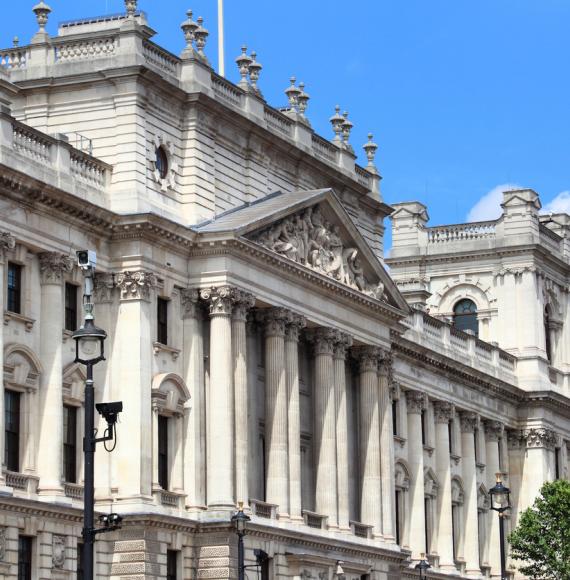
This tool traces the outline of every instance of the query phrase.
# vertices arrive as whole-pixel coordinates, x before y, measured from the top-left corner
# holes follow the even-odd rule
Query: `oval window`
[[[155,152],[156,156],[155,165],[161,179],[165,179],[167,175],[168,171],[168,158],[164,148],[161,146],[157,148]]]

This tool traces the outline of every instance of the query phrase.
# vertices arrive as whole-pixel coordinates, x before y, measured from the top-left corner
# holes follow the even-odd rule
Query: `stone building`
[[[383,580],[418,577],[413,567],[426,552],[432,578],[499,578],[498,519],[489,509],[488,491],[500,471],[513,493],[510,528],[546,480],[568,476],[570,339],[568,333],[569,216],[541,216],[538,195],[528,190],[505,193],[503,216],[495,222],[428,228],[426,207],[417,202],[388,205],[382,201],[372,139],[364,146],[369,164],[360,168],[350,142],[351,122],[338,109],[331,119],[334,138],[330,141],[314,133],[307,117],[308,94],[293,80],[286,91],[290,107],[276,110],[265,101],[258,85],[261,66],[245,49],[238,58],[241,82],[234,84],[214,73],[206,57],[207,29],[189,13],[182,26],[188,47],[177,57],[155,44],[146,15],[128,0],[125,14],[62,23],[55,38],[44,31],[50,9],[42,2],[34,8],[40,28],[29,44],[0,50],[0,292],[5,320],[0,333],[0,447],[4,452],[0,484],[0,578],[71,579],[81,574],[83,367],[75,363],[71,334],[81,322],[81,277],[73,258],[77,249],[97,250],[96,323],[108,332],[106,361],[96,366],[97,401],[124,401],[114,452],[96,451],[96,510],[123,514],[123,530],[99,537],[95,545],[98,578],[127,579],[236,578],[237,537],[229,521],[239,501],[251,516],[246,539],[246,564],[254,566],[258,549],[268,554],[259,571],[261,578]],[[383,264],[383,219],[391,214],[394,235],[389,275]]]

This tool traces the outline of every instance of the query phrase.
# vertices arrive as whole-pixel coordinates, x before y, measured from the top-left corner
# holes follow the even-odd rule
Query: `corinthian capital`
[[[93,280],[94,301],[99,304],[112,302],[113,296],[113,290],[115,286],[113,275],[108,273],[96,273]]]
[[[347,355],[348,349],[353,345],[353,339],[351,335],[342,332],[338,332],[336,340],[334,346],[334,358],[339,359],[345,360]]]
[[[13,235],[7,232],[0,231],[0,259],[5,251],[11,250],[15,248],[16,241]]]
[[[292,313],[289,321],[287,325],[285,330],[286,334],[286,340],[293,342],[298,342],[301,330],[306,327],[306,319],[304,316]]]
[[[435,423],[445,424],[449,423],[450,420],[454,418],[455,410],[454,405],[448,402],[442,401],[434,401],[434,415]]]
[[[324,355],[334,355],[334,345],[338,337],[337,331],[331,328],[319,327],[311,331],[308,335],[309,340],[313,343],[314,351],[315,356]]]
[[[557,434],[552,430],[545,428],[531,428],[521,430],[521,436],[522,440],[526,441],[526,448],[541,448],[554,449],[558,442]]]
[[[156,277],[152,272],[142,271],[128,271],[120,272],[116,277],[116,284],[121,292],[121,300],[149,300],[151,289],[156,286]]]
[[[56,252],[45,252],[40,254],[39,253],[41,284],[61,284],[63,280],[64,274],[71,271],[75,261],[69,256]]]
[[[504,426],[501,422],[497,421],[489,420],[484,420],[483,422],[486,438],[487,440],[492,441],[498,441],[503,435],[504,430]]]
[[[378,370],[380,375],[388,379],[388,383],[392,383],[393,371],[393,356],[392,351],[386,350],[381,350],[381,356],[379,362]]]
[[[232,317],[235,320],[246,322],[248,312],[255,304],[255,296],[249,292],[236,288],[232,289],[232,298],[234,305]]]
[[[209,310],[210,317],[219,316],[230,316],[232,312],[233,307],[232,292],[232,288],[228,286],[223,286],[221,287],[214,287],[206,289],[202,289],[200,292],[200,298],[208,304]]]
[[[426,397],[424,393],[417,391],[412,391],[410,390],[406,392],[407,414],[421,414],[426,408]]]
[[[460,414],[460,422],[461,432],[470,433],[474,432],[478,426],[479,418],[477,414],[473,412],[463,411]]]
[[[200,310],[199,304],[200,294],[198,289],[189,288],[187,289],[183,289],[180,294],[182,310],[181,308],[181,315],[183,319],[190,318],[197,318],[199,314]]]
[[[274,336],[281,337],[285,337],[285,333],[286,325],[290,322],[292,313],[286,309],[281,307],[274,307],[269,309],[257,310],[257,316],[259,321],[264,323],[265,327],[265,333],[266,337],[270,337]]]
[[[377,372],[378,366],[378,362],[381,352],[379,348],[374,346],[358,346],[352,348],[352,353],[358,362],[359,366],[359,373],[374,371]]]

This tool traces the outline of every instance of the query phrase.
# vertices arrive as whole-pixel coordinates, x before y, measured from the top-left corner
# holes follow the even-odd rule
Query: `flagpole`
[[[218,0],[218,56],[219,61],[218,63],[219,73],[223,78],[225,75],[225,70],[224,43],[224,23],[223,4],[223,0]]]

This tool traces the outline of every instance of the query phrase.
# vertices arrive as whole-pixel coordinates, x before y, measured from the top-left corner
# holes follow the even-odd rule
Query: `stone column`
[[[195,289],[184,289],[181,293],[181,311],[183,322],[183,377],[190,391],[191,398],[189,402],[190,408],[187,413],[185,424],[185,432],[184,485],[186,496],[186,508],[191,510],[202,509],[206,506],[206,479],[203,467],[206,461],[206,404],[204,378],[203,321],[203,311],[199,302],[199,291]]]
[[[266,486],[266,501],[279,506],[278,512],[281,518],[289,518],[288,496],[289,490],[288,474],[289,470],[288,453],[287,398],[287,386],[285,364],[285,328],[290,316],[289,312],[282,308],[272,308],[263,312],[265,322],[266,376],[265,420],[266,462],[267,477]]]
[[[496,484],[496,473],[500,471],[499,458],[499,448],[500,440],[503,435],[504,429],[503,424],[497,421],[485,420],[484,424],[486,447],[486,481],[487,489],[491,489]],[[501,571],[500,556],[499,519],[495,511],[489,509],[487,527],[487,541],[489,557],[489,564],[491,567],[491,578],[500,578]]]
[[[479,554],[478,516],[477,493],[476,466],[474,433],[478,423],[478,414],[471,412],[460,412],[462,463],[462,473],[465,493],[464,514],[465,519],[464,526],[464,556],[466,563],[466,575],[480,575]]]
[[[377,372],[379,351],[376,347],[365,346],[353,349],[359,361],[359,401],[360,435],[359,439],[361,495],[360,519],[362,523],[374,526],[374,532],[375,536],[381,536],[381,502],[380,498],[381,488],[380,445],[380,427]]]
[[[352,337],[344,333],[337,333],[334,348],[334,376],[336,407],[336,454],[338,497],[338,524],[340,530],[349,530],[349,456],[348,443],[349,439],[348,432],[347,392],[346,381],[346,359],[347,349],[352,346]]]
[[[288,400],[288,426],[289,490],[290,516],[292,520],[302,522],[301,505],[301,465],[300,442],[300,415],[298,346],[300,330],[305,327],[306,321],[304,317],[294,314],[286,327],[285,346],[286,376]]]
[[[436,451],[436,475],[440,484],[437,502],[438,525],[437,550],[439,557],[439,566],[442,571],[456,572],[453,554],[453,532],[452,513],[451,476],[450,444],[449,437],[449,422],[454,416],[454,406],[448,402],[436,401],[434,405]]]
[[[151,501],[152,479],[152,405],[151,400],[152,364],[151,324],[154,310],[151,306],[153,290],[156,286],[156,279],[153,273],[141,270],[120,272],[116,277],[116,284],[120,291],[120,303],[116,325],[114,343],[118,352],[115,368],[114,382],[121,390],[121,396],[125,410],[121,415],[121,432],[128,436],[119,436],[116,450],[113,455],[117,465],[117,480],[120,499],[142,497],[146,501]]]
[[[421,554],[425,552],[426,545],[425,528],[424,477],[424,454],[422,442],[421,414],[426,405],[426,399],[423,393],[415,391],[406,391],[408,426],[408,460],[410,468],[410,527],[409,537],[412,560],[421,560]]]
[[[5,432],[4,389],[4,371],[3,367],[4,361],[4,338],[3,334],[4,324],[0,325],[0,451],[1,455],[0,466],[0,488],[5,484],[5,479],[3,471],[4,461],[4,450],[5,446],[4,441]],[[6,251],[11,250],[15,248],[15,238],[9,233],[0,231],[0,313],[3,317],[3,312],[5,300],[4,295],[4,271],[5,255]]]
[[[232,341],[234,368],[235,422],[236,476],[236,502],[242,502],[244,506],[248,506],[249,497],[248,482],[248,411],[249,407],[248,394],[246,322],[248,312],[253,306],[256,298],[250,293],[236,289],[234,293],[234,307],[232,317]]]
[[[42,377],[40,390],[38,456],[38,471],[40,478],[38,489],[39,495],[63,495],[62,476],[63,425],[62,418],[63,414],[62,381],[63,372],[62,351],[63,347],[62,334],[64,323],[64,305],[63,282],[64,274],[71,271],[74,261],[68,256],[54,252],[39,253],[40,267],[41,289],[40,357],[44,371]]]
[[[210,318],[210,374],[209,391],[207,395],[207,504],[209,508],[235,509],[234,475],[234,406],[232,344],[231,337],[232,291],[230,287],[215,287],[201,291],[201,298],[208,302]]]
[[[381,421],[381,471],[382,493],[382,532],[386,542],[395,543],[395,483],[394,460],[394,443],[391,398],[392,372],[392,352],[385,352],[379,367],[379,390]]]
[[[335,331],[329,328],[318,328],[311,335],[314,347],[315,368],[314,383],[315,468],[316,472],[315,485],[315,509],[317,513],[328,516],[329,528],[338,528],[337,496],[336,439],[335,419],[336,411],[333,355],[334,351]]]

